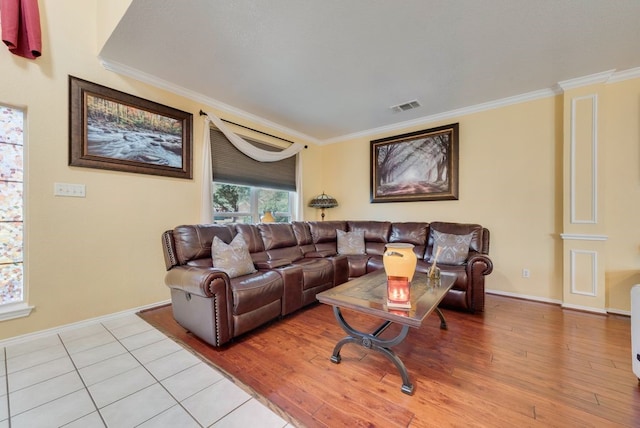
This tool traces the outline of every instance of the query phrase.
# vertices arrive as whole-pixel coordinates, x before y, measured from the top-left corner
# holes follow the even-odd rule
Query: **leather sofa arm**
[[[466,265],[466,269],[469,285],[467,291],[467,302],[472,312],[480,312],[484,311],[485,301],[485,294],[484,277],[492,272],[493,268],[493,264],[490,258],[486,255],[478,252],[472,251],[469,255]]]
[[[480,274],[485,276],[490,274],[493,269],[493,264],[490,258],[486,255],[475,251],[471,251],[467,259],[467,269],[468,273],[474,272],[478,269],[481,269]]]
[[[224,271],[213,268],[209,268],[186,266],[177,266],[167,272],[165,276],[165,283],[168,287],[182,290],[185,292],[203,297],[210,298],[218,295],[226,300],[226,293],[229,288],[229,277]]]
[[[260,270],[269,270],[286,266],[291,264],[293,262],[288,259],[272,259],[274,260],[269,260],[254,262],[254,265]]]

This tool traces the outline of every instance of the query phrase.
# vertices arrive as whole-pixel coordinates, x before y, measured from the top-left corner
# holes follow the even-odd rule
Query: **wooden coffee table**
[[[385,272],[381,269],[350,281],[326,291],[317,294],[317,298],[320,302],[333,306],[334,313],[340,327],[344,329],[347,335],[337,343],[330,360],[336,364],[341,362],[340,350],[346,343],[354,343],[381,353],[394,363],[402,378],[403,384],[400,390],[409,395],[413,394],[414,387],[409,378],[405,365],[391,348],[404,340],[408,333],[410,327],[418,328],[422,325],[422,321],[435,310],[441,321],[441,329],[447,329],[446,321],[442,313],[437,307],[455,281],[455,275],[442,273],[440,280],[428,280],[426,273],[416,273],[411,284],[411,309],[396,309],[387,307],[387,278]],[[342,313],[343,308],[374,316],[383,320],[382,324],[371,333],[359,331],[349,325],[345,320]],[[399,324],[403,327],[397,336],[391,339],[383,339],[378,337],[393,323]]]

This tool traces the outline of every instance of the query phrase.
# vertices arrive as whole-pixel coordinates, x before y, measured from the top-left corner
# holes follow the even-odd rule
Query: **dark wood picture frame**
[[[459,148],[459,123],[429,129],[371,141],[370,176],[372,203],[447,200],[458,200]]]
[[[69,126],[70,132],[69,165],[74,166],[192,179],[192,136],[193,118],[192,114],[77,78],[69,75]]]

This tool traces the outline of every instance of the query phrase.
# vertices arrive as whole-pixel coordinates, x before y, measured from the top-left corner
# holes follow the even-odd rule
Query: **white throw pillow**
[[[213,265],[216,268],[223,270],[232,278],[238,277],[256,272],[256,270],[245,242],[241,235],[237,234],[230,244],[227,244],[216,236],[213,240],[211,249]]]
[[[468,257],[469,247],[473,234],[458,235],[442,233],[435,230],[431,231],[433,238],[433,248],[429,263],[432,263],[439,248],[440,252],[437,258],[437,263],[440,263],[454,265],[460,265],[464,263]]]
[[[364,255],[365,253],[364,231],[357,231],[347,232],[337,229],[336,228],[337,240],[337,248],[338,254],[355,255]]]

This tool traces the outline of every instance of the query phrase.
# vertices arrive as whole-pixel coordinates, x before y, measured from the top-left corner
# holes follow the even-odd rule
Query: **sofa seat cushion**
[[[333,265],[331,261],[327,259],[322,259],[312,258],[310,259],[303,259],[293,263],[293,265],[302,267],[303,273],[303,289],[305,290],[328,284],[332,285],[334,276]]]
[[[230,278],[234,278],[256,272],[251,256],[242,235],[236,235],[229,245],[216,236],[213,239],[211,251],[212,255],[212,262],[214,267],[223,270],[228,274]]]
[[[336,230],[337,240],[337,248],[338,254],[351,255],[365,255],[365,248],[364,231],[359,231],[347,232],[340,230]]]
[[[284,289],[282,277],[275,271],[261,271],[248,275],[231,279],[231,287],[233,294],[233,313],[237,315],[252,311],[281,299]]]

